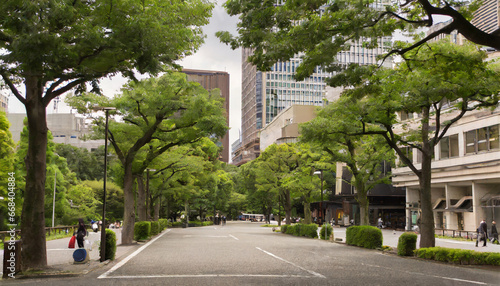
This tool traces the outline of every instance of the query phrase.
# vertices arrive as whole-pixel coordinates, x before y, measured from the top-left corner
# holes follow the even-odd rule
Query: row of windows
[[[465,154],[473,154],[500,149],[500,142],[499,125],[490,126],[468,131],[464,133],[465,137]],[[440,141],[440,158],[443,159],[451,158],[460,156],[459,151],[459,142],[458,133],[444,138]]]
[[[465,154],[467,155],[496,150],[500,150],[500,125],[493,125],[490,126],[468,131],[464,133],[465,139]],[[459,137],[458,133],[442,138],[440,142],[440,159],[456,158],[460,156],[459,147]],[[413,163],[413,148],[407,147],[400,148],[407,158]],[[416,163],[420,163],[422,158],[420,151],[417,151]],[[398,167],[402,167],[406,166],[400,158],[398,163]]]
[[[290,88],[305,89],[320,90],[324,88],[324,85],[320,84],[304,84],[285,82],[268,82],[270,81],[266,82],[266,87],[281,87]]]

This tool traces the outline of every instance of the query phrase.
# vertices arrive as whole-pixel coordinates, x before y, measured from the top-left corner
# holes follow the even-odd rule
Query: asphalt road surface
[[[4,284],[30,285],[186,285],[406,285],[500,285],[500,269],[496,267],[455,266],[412,258],[406,258],[385,254],[376,250],[370,250],[314,239],[296,237],[272,232],[271,228],[264,228],[257,224],[246,222],[229,223],[224,226],[216,226],[179,229],[169,229],[129,255],[85,276],[69,278],[50,278],[8,281]]]

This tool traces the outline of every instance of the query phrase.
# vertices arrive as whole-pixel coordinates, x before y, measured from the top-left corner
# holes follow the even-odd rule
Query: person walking
[[[486,247],[487,242],[487,225],[485,219],[483,219],[480,223],[480,224],[477,230],[477,236],[476,245],[474,246],[478,247],[478,244],[480,240],[484,240],[483,247]]]
[[[494,221],[492,221],[491,234],[492,239],[491,242],[494,243],[496,241],[498,244],[498,232],[496,226],[496,222]]]
[[[81,218],[79,219],[78,220],[78,227],[77,231],[76,238],[78,245],[79,248],[84,248],[84,237],[88,235],[86,228],[86,227],[82,218]]]

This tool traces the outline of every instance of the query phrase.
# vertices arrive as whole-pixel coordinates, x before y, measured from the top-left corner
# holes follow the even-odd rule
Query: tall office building
[[[247,57],[251,54],[251,49],[243,49],[242,54],[242,127],[240,141],[233,143],[232,159],[234,164],[239,166],[258,157],[260,153],[260,146],[259,131],[272,121],[280,112],[293,105],[306,105],[323,106],[326,102],[326,79],[332,75],[318,67],[311,76],[300,82],[295,81],[293,77],[298,66],[301,62],[301,58],[297,56],[287,61],[280,61],[273,65],[270,72],[263,72],[257,71],[256,67],[247,61]],[[388,51],[384,47],[391,44],[391,37],[379,38],[379,49],[367,49],[357,42],[351,45],[350,50],[342,52],[337,55],[337,63],[346,65],[351,63],[368,64],[377,64],[377,56]],[[392,66],[392,60],[388,59],[384,62],[384,66]]]
[[[482,5],[474,14],[471,23],[478,28],[483,31],[487,33],[496,34],[500,34],[499,9],[500,9],[498,0],[484,0]]]
[[[187,75],[189,81],[197,82],[204,88],[207,90],[211,90],[216,88],[220,90],[221,95],[224,100],[224,108],[226,112],[226,118],[227,126],[229,126],[229,98],[230,92],[229,75],[227,72],[217,71],[197,70],[187,69],[183,69],[183,73]],[[226,163],[230,162],[229,161],[229,152],[230,148],[229,143],[229,131],[221,140],[219,148],[222,145],[222,151],[220,156],[220,160]]]

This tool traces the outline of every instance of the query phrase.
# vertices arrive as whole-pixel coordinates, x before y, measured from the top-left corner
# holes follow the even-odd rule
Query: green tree
[[[86,180],[98,180],[103,178],[104,169],[103,168],[104,152],[102,147],[97,149],[94,151],[89,151],[85,148],[73,146],[68,144],[56,144],[56,153],[60,156],[66,158],[70,170],[75,173],[78,179],[83,181]]]
[[[114,106],[122,116],[122,122],[111,121],[109,128],[109,139],[124,171],[123,182],[125,205],[124,222],[122,232],[122,243],[127,244],[132,243],[135,218],[133,188],[135,176],[142,176],[145,170],[150,166],[154,159],[175,146],[192,143],[209,136],[222,136],[227,130],[225,118],[223,114],[222,99],[216,89],[210,93],[204,89],[197,83],[187,81],[185,73],[169,72],[159,78],[153,78],[136,82],[130,82],[121,94],[112,99],[100,97],[94,94],[69,98],[70,104],[83,112],[89,112],[89,107],[96,103],[102,106]],[[103,133],[102,119],[96,126]],[[186,180],[183,187],[189,185],[190,180]],[[141,200],[141,204],[146,200]]]
[[[74,88],[85,89],[87,83],[91,83],[94,89],[98,89],[98,79],[108,75],[120,74],[133,78],[135,72],[156,74],[168,66],[175,65],[175,61],[197,49],[203,41],[201,26],[208,23],[213,4],[202,0],[186,1],[174,0],[165,5],[164,1],[67,1],[61,0],[39,1],[26,1],[6,0],[0,2],[0,47],[3,51],[0,56],[0,75],[11,91],[26,108],[30,132],[27,159],[26,191],[22,215],[23,269],[46,267],[47,263],[44,223],[43,219],[45,191],[47,134],[46,109],[51,100]],[[19,80],[25,83],[24,97],[14,83]]]
[[[331,162],[344,162],[353,176],[351,183],[356,189],[356,193],[355,197],[360,207],[360,221],[361,225],[369,225],[369,205],[368,194],[370,190],[378,184],[383,183],[390,183],[390,174],[383,174],[381,164],[385,161],[389,162],[393,161],[394,157],[390,147],[381,136],[360,135],[356,136],[346,136],[346,134],[353,133],[351,117],[345,117],[346,107],[351,102],[342,98],[329,105],[321,110],[316,118],[309,122],[301,125],[301,140],[315,144],[329,155]]]
[[[455,30],[471,42],[500,49],[500,37],[494,33],[484,32],[470,23],[473,13],[484,1],[433,1],[425,0],[396,2],[385,2],[373,0],[362,1],[342,0],[307,0],[303,1],[285,0],[281,6],[272,1],[254,0],[227,0],[224,6],[230,15],[240,15],[238,30],[239,35],[233,36],[226,32],[217,32],[218,37],[233,48],[244,47],[253,49],[253,55],[248,58],[261,70],[268,70],[278,60],[288,60],[295,55],[302,54],[302,61],[297,71],[297,78],[301,80],[312,74],[316,66],[322,66],[331,71],[338,70],[337,53],[348,50],[354,41],[360,41],[364,48],[390,48],[390,43],[383,43],[377,39],[384,36],[391,36],[396,30],[413,31],[418,28],[433,26],[435,16],[449,16],[451,21],[439,29],[409,46],[393,48],[387,55],[396,54],[402,55],[441,34],[449,34]]]
[[[0,196],[4,198],[4,199],[0,201],[0,230],[7,230],[6,222],[8,218],[8,203],[12,202],[8,196],[9,190],[9,178],[16,179],[15,175],[11,176],[12,172],[14,172],[15,146],[12,136],[9,130],[9,122],[4,111],[0,111]],[[19,203],[19,199],[15,195],[12,199],[14,203]],[[18,189],[14,186],[13,186],[14,194],[18,194]],[[11,185],[16,183],[11,181]],[[7,223],[13,223],[12,221]]]
[[[421,211],[421,232],[420,247],[430,247],[435,245],[434,230],[434,220],[431,197],[431,166],[434,148],[453,124],[462,118],[467,112],[486,107],[495,107],[498,102],[498,94],[500,90],[500,81],[499,72],[494,63],[485,61],[486,54],[472,45],[457,46],[446,42],[442,42],[430,45],[424,45],[418,50],[409,52],[405,61],[399,64],[395,70],[381,70],[374,72],[372,68],[349,68],[347,75],[338,76],[333,80],[355,87],[344,92],[343,96],[347,97],[343,115],[344,119],[352,124],[349,134],[354,135],[366,134],[381,135],[404,163],[412,170],[419,179]],[[419,124],[404,124],[397,119],[397,112],[419,113]],[[422,154],[421,165],[414,164],[405,151],[405,147],[414,148]]]

